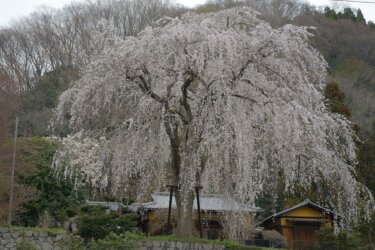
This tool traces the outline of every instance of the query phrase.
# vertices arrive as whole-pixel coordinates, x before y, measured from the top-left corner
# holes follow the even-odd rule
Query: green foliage
[[[253,246],[246,246],[230,240],[211,240],[203,238],[193,237],[180,237],[173,235],[161,235],[157,236],[147,237],[143,235],[132,233],[127,233],[126,236],[129,240],[136,241],[144,240],[151,241],[170,241],[181,242],[200,243],[215,244],[220,245],[224,245],[225,249],[232,250],[258,250],[267,249],[269,248],[264,248]]]
[[[337,15],[335,10],[328,7],[327,6],[324,10],[324,14],[327,18],[336,19],[337,19]]]
[[[28,175],[20,176],[20,183],[31,186],[38,190],[39,194],[36,198],[23,203],[21,209],[17,214],[17,224],[24,226],[36,226],[43,215],[48,214],[54,221],[55,226],[62,225],[63,222],[75,214],[83,199],[82,193],[79,191],[75,191],[73,185],[56,176],[51,169],[52,159],[58,145],[44,139],[35,137],[26,139],[32,148],[34,146],[39,149],[29,154],[22,154],[23,160],[36,167],[36,171]]]
[[[330,242],[336,241],[337,238],[335,234],[334,233],[334,229],[331,227],[326,227],[328,228],[321,227],[317,232],[318,239],[321,241]]]
[[[82,250],[86,249],[86,246],[84,242],[84,239],[77,235],[74,235],[68,234],[65,241],[64,248],[62,249],[67,250]]]
[[[232,250],[261,250],[266,248],[264,248],[253,246],[248,246],[242,245],[232,241],[226,240],[218,242],[218,244],[221,244],[225,246],[225,249]]]
[[[125,232],[134,230],[137,224],[137,217],[135,213],[120,214],[116,212],[107,212],[106,208],[97,206],[84,206],[81,210],[81,212],[78,218],[78,234],[86,240],[91,239],[102,239],[111,233],[120,234]]]
[[[362,221],[360,221],[355,229],[361,236],[362,241],[364,246],[368,246],[368,249],[375,249],[375,211],[373,211],[369,219],[363,218]]]
[[[329,187],[334,185],[331,182],[331,184],[326,181],[322,180],[316,183],[312,183],[308,186],[301,184],[297,181],[293,183],[293,188],[290,189],[294,192],[289,191],[285,192],[285,178],[280,172],[277,178],[275,178],[276,186],[276,193],[271,191],[264,191],[261,195],[257,197],[256,206],[262,208],[262,213],[258,219],[261,220],[270,216],[275,213],[294,206],[302,202],[307,199],[309,199],[314,202],[318,202],[321,204],[330,204],[332,201],[332,197],[335,197],[335,190],[330,189]]]
[[[374,118],[372,132],[369,137],[365,139],[362,145],[360,146],[359,159],[360,164],[359,165],[359,175],[364,184],[368,187],[373,194],[375,194],[375,120]]]
[[[362,23],[366,24],[366,21],[361,10],[362,9],[357,9],[356,17],[356,21]]]
[[[337,249],[344,250],[348,250],[363,249],[363,244],[361,240],[360,235],[358,232],[354,231],[350,231],[346,229],[342,229],[336,234],[334,233],[334,229],[332,228],[322,228],[317,232],[318,238],[323,244],[326,243],[334,243],[337,247]]]
[[[286,198],[287,194],[284,192],[285,188],[285,178],[282,172],[278,172],[277,177],[272,181],[276,182],[276,189],[275,187],[276,193],[271,190],[273,189],[267,190],[265,189],[263,193],[259,196],[257,198],[256,202],[256,206],[260,207],[263,211],[260,218],[258,219],[263,219],[270,216],[276,212],[281,211],[286,207]]]
[[[351,19],[352,21],[356,21],[356,17],[354,13],[351,8],[347,7],[348,8],[344,8],[343,12],[338,12],[338,14],[339,18],[344,19]]]
[[[167,235],[152,237],[147,237],[138,233],[131,232],[127,232],[120,235],[112,233],[108,234],[105,238],[96,240],[92,239],[85,245],[83,238],[76,236],[68,236],[66,244],[64,249],[75,250],[82,250],[86,249],[95,250],[126,250],[135,249],[136,241],[170,241],[179,242],[202,243],[224,245],[225,249],[232,250],[264,250],[269,248],[264,248],[252,246],[248,246],[242,245],[232,241],[226,240],[223,241],[219,240],[211,240],[194,237],[179,237],[172,235]]]
[[[130,250],[134,249],[134,242],[130,240],[129,239],[126,235],[124,236],[120,236],[113,233],[111,233],[103,239],[96,240],[98,241],[92,240],[88,245],[88,249],[93,250],[109,250],[107,249],[114,250]]]
[[[110,202],[114,202],[118,199],[116,197],[111,195],[106,194],[102,196],[102,199],[105,201]]]
[[[325,17],[336,20],[339,19],[346,19],[354,21],[352,22],[366,23],[366,20],[365,20],[361,10],[359,9],[358,9],[355,14],[354,11],[350,8],[348,7],[343,9],[343,11],[336,12],[335,10],[328,7],[327,6],[324,10],[324,13]]]

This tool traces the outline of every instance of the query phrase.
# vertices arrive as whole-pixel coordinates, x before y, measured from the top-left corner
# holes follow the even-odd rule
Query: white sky
[[[0,0],[0,25],[8,25],[11,20],[27,15],[36,10],[38,6],[43,5],[59,8],[65,5],[65,4],[69,4],[73,0]],[[356,3],[347,3],[347,5],[353,8],[361,8],[366,20],[370,20],[375,21],[375,5],[375,0],[366,0],[369,1],[373,1],[374,4]],[[205,2],[205,0],[174,0],[177,2],[185,5],[189,7],[192,7],[197,4],[201,4]],[[312,4],[318,6],[323,6],[332,5],[333,1],[329,0],[307,0]]]

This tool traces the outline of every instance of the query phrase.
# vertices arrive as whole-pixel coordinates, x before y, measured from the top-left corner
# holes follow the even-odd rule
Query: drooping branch
[[[159,103],[162,104],[164,104],[165,100],[154,92],[153,92],[151,88],[152,84],[152,80],[150,74],[145,65],[143,65],[142,69],[143,75],[141,74],[134,76],[126,75],[126,79],[136,83],[143,93],[149,96]],[[147,76],[147,79],[144,77]]]
[[[249,101],[252,103],[256,103],[258,102],[253,99],[249,97],[243,95],[237,94],[232,94],[231,96],[242,99]]]

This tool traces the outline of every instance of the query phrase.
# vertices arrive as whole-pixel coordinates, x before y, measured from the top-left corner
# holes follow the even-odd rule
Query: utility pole
[[[15,167],[16,153],[16,143],[18,132],[18,117],[16,117],[15,131],[13,152],[12,169],[11,181],[10,198],[9,202],[8,219],[8,225],[11,225],[12,215],[13,202],[14,184]]]

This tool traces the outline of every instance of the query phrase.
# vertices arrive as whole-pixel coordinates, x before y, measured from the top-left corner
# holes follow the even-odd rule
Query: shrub
[[[113,233],[111,233],[103,239],[100,239],[96,241],[92,240],[88,245],[88,249],[93,250],[109,250],[107,249],[114,250],[130,250],[134,249],[134,245],[132,241],[127,238],[126,236],[124,237],[119,236]]]
[[[81,212],[78,218],[78,234],[86,240],[91,239],[102,239],[111,233],[120,234],[129,231],[133,231],[137,224],[137,217],[135,213],[120,214],[116,212],[107,212],[105,207],[91,206],[86,206],[81,209]]]
[[[270,245],[273,247],[280,247],[285,248],[287,247],[287,243],[285,238],[279,233],[275,230],[266,230],[262,231],[263,240],[269,241]]]
[[[318,237],[321,242],[321,244],[329,243],[333,243],[336,245],[337,249],[344,250],[349,250],[362,249],[362,243],[358,233],[354,231],[350,231],[346,229],[342,229],[336,234],[334,233],[334,229],[332,228],[321,228],[318,232]]]
[[[84,243],[84,239],[77,235],[74,235],[68,234],[65,242],[65,246],[64,246],[63,250],[82,250],[86,249],[86,247]]]

